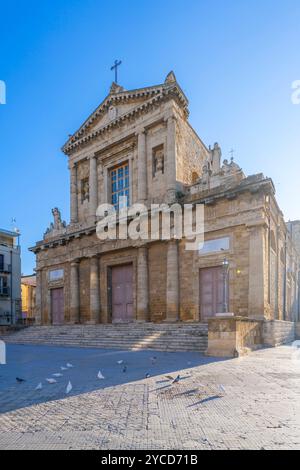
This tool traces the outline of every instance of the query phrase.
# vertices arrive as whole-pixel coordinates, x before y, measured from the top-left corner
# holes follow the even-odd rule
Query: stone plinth
[[[226,315],[220,316],[208,320],[208,347],[206,353],[207,356],[223,357],[236,357],[247,354],[249,351],[257,349],[262,346],[262,322],[250,319],[246,317],[235,317],[230,314]]]
[[[265,321],[263,324],[263,337],[265,345],[273,347],[293,342],[295,339],[295,322],[276,320],[272,320],[270,321]]]

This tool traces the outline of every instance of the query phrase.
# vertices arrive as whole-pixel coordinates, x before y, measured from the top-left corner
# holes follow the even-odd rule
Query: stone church
[[[296,322],[299,317],[299,276],[300,222],[286,223],[275,199],[275,190],[272,180],[261,173],[247,176],[233,159],[222,161],[219,144],[207,147],[189,123],[188,100],[171,71],[162,84],[128,91],[114,82],[105,99],[63,146],[63,152],[67,156],[70,175],[70,196],[71,218],[69,225],[63,222],[59,209],[53,209],[53,221],[41,240],[32,249],[37,259],[36,323],[45,325],[147,322],[175,322],[206,323],[226,316],[252,322]],[[184,240],[122,240],[100,241],[96,235],[97,207],[107,202],[116,206],[120,196],[128,196],[129,205],[139,202],[149,207],[154,203],[205,204],[205,241],[201,250],[185,251]]]

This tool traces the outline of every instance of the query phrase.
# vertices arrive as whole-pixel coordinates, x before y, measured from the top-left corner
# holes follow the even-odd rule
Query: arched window
[[[196,183],[199,178],[199,176],[197,172],[193,171],[192,174],[192,182],[193,184]]]

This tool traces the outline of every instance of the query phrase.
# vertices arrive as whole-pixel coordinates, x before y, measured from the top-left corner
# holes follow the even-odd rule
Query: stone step
[[[191,351],[204,352],[207,348],[207,325],[203,324],[130,324],[114,325],[110,324],[100,325],[38,326],[29,327],[15,333],[5,336],[6,343],[25,344],[44,344],[62,346],[71,346],[116,349],[149,349],[165,351]]]

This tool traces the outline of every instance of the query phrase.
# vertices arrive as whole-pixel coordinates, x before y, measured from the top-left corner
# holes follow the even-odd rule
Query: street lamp
[[[222,263],[223,269],[223,313],[228,313],[228,282],[229,266],[229,262],[226,257],[225,257]]]

